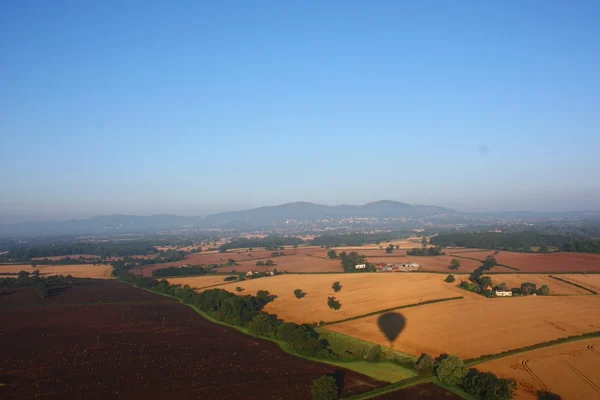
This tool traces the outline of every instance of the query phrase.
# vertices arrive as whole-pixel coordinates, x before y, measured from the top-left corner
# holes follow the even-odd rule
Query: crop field
[[[531,296],[525,297],[487,299],[482,297],[431,304],[400,310],[406,319],[406,328],[394,344],[394,349],[419,356],[423,352],[437,355],[443,352],[458,355],[463,358],[472,358],[527,346],[564,337],[596,331],[600,328],[600,296]],[[390,345],[377,326],[377,315],[333,325],[326,328],[364,340],[385,345]]]
[[[545,272],[549,273],[568,272],[600,272],[600,254],[594,254],[562,252],[548,253],[527,253],[500,251],[495,257],[498,263],[517,268],[522,272]],[[454,254],[457,256],[473,258],[484,260],[487,255],[491,255],[494,253],[486,250],[481,252],[461,253]]]
[[[345,382],[343,394],[347,397],[383,386],[383,383],[348,370],[295,357],[285,353],[274,343],[252,337],[227,327],[210,322],[179,302],[113,281],[92,280],[89,285],[73,287],[57,295],[59,305],[40,299],[31,288],[12,289],[2,294],[0,340],[0,398],[136,398],[159,399],[170,397],[186,399],[209,398],[234,398],[257,399],[309,399],[311,382],[321,376],[342,370]]]
[[[518,388],[515,399],[538,399],[537,391],[548,391],[558,394],[564,399],[584,400],[600,398],[600,345],[600,339],[587,339],[558,345],[526,352],[480,364],[475,367],[482,371],[489,371],[503,377],[511,377],[516,379]]]
[[[457,258],[460,262],[461,266],[457,271],[451,271],[448,267],[454,257],[448,255],[444,256],[396,256],[392,254],[387,257],[367,257],[367,261],[374,264],[385,263],[406,263],[413,262],[419,264],[420,270],[434,272],[446,272],[451,273],[455,272],[462,273],[471,272],[482,265],[480,261]]]
[[[441,400],[459,400],[463,398],[451,392],[444,388],[433,383],[424,383],[418,385],[412,386],[396,391],[381,395],[376,397],[377,400]]]
[[[558,276],[558,277],[580,285],[600,293],[600,274],[562,274]]]
[[[69,275],[80,278],[111,278],[112,268],[110,265],[96,264],[98,265],[88,264],[58,265],[38,265],[34,268],[29,264],[14,264],[12,265],[0,265],[0,276],[7,273],[17,273],[21,271],[33,272],[35,270],[39,270],[41,275],[62,275],[66,276]]]
[[[255,294],[259,290],[267,290],[278,298],[266,306],[265,311],[276,314],[281,319],[298,323],[309,323],[322,321],[331,322],[385,309],[432,300],[462,296],[475,298],[480,296],[460,289],[443,281],[444,276],[439,274],[381,273],[362,273],[358,274],[283,275],[243,281],[218,287],[238,294],[235,289],[238,285],[245,290],[240,294]],[[334,311],[327,306],[328,296],[335,296],[342,304],[341,310]],[[292,292],[296,289],[301,289],[308,294],[303,298],[298,300]],[[337,294],[331,287],[336,280],[344,287]],[[182,278],[180,283],[185,284],[189,278]]]
[[[491,274],[490,276],[494,285],[497,285],[503,282],[511,289],[520,287],[522,283],[528,282],[535,283],[539,289],[542,285],[547,285],[550,289],[551,295],[590,295],[590,292],[569,284],[552,278],[545,274],[496,274],[498,275]],[[562,274],[560,277],[566,279]]]

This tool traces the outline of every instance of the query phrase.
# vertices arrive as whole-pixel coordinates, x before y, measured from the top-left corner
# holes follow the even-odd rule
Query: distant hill
[[[263,207],[247,210],[218,213],[207,216],[206,221],[212,223],[218,222],[251,221],[259,221],[263,222],[271,220],[290,219],[297,219],[312,220],[333,217],[417,217],[454,213],[456,212],[446,208],[434,206],[411,205],[395,201],[383,200],[356,206],[352,205],[329,206],[305,202],[297,202],[274,206]]]

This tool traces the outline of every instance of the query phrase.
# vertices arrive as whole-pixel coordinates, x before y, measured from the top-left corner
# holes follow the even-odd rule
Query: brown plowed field
[[[80,278],[90,278],[103,279],[111,277],[112,269],[111,265],[105,265],[99,264],[95,265],[91,264],[55,265],[38,265],[34,268],[29,264],[16,264],[12,265],[0,265],[0,277],[4,273],[16,273],[23,271],[32,272],[39,269],[41,275],[62,275],[66,276],[69,275]]]
[[[522,283],[528,282],[535,283],[539,289],[542,285],[547,285],[550,289],[552,295],[590,295],[590,292],[572,285],[552,278],[545,274],[490,274],[494,285],[497,285],[503,282],[511,289],[520,287]],[[559,275],[559,277],[566,279],[564,275]]]
[[[473,358],[488,354],[493,354],[573,335],[596,331],[600,328],[600,296],[530,296],[524,297],[487,299],[482,297],[431,304],[399,310],[406,319],[406,328],[393,345],[396,350],[416,355],[424,352],[435,355],[442,353],[456,354],[463,358]],[[377,315],[329,326],[328,329],[371,342],[390,345],[377,326]]]
[[[275,314],[283,320],[301,323],[309,323],[322,321],[331,322],[389,308],[418,303],[424,301],[462,296],[477,298],[483,298],[473,293],[465,291],[443,281],[446,275],[436,274],[414,273],[359,273],[355,274],[283,275],[253,279],[217,287],[238,294],[235,288],[239,286],[245,289],[241,294],[255,294],[259,290],[267,290],[278,298],[266,306],[265,311]],[[327,306],[328,296],[335,296],[342,304],[342,308],[336,312]],[[294,289],[301,289],[308,294],[303,299],[297,299],[293,293]],[[331,287],[335,281],[339,281],[343,287],[337,294]],[[178,283],[187,284],[186,279],[192,282],[195,278],[182,278]]]
[[[482,371],[490,371],[502,377],[511,377],[517,380],[518,388],[515,399],[537,399],[537,391],[548,391],[558,394],[564,399],[584,400],[593,399],[600,399],[600,339],[588,339],[530,351],[480,364],[475,367]]]
[[[424,383],[389,393],[378,396],[374,399],[381,400],[459,400],[463,398],[433,383]]]
[[[91,288],[76,286],[56,296],[70,296],[71,305],[62,300],[60,306],[44,305],[19,292],[34,290],[21,288],[5,292],[0,296],[5,303],[0,308],[0,355],[0,398],[91,399],[158,399],[171,398],[194,399],[309,399],[312,379],[334,372],[335,367],[302,359],[283,353],[276,344],[248,336],[230,328],[212,323],[198,315],[190,308],[175,301],[132,287],[125,287],[115,281],[96,281],[95,302],[109,299],[110,303],[90,303],[91,298],[84,293]],[[348,396],[381,387],[385,384],[344,369],[345,379],[344,395]]]

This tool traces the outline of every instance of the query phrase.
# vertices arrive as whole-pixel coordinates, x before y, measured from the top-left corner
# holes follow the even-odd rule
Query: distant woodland
[[[371,234],[367,233],[335,234],[322,235],[314,238],[311,242],[312,245],[333,247],[340,246],[359,246],[364,244],[385,242],[410,237],[406,232],[396,231],[390,232],[383,232]]]

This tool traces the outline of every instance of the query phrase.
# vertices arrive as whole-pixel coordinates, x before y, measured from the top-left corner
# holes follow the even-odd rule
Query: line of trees
[[[55,275],[46,277],[40,276],[40,271],[35,269],[32,273],[25,271],[21,271],[14,277],[10,277],[0,278],[0,289],[5,288],[30,287],[35,289],[37,294],[42,298],[46,298],[66,289],[77,282],[88,280],[75,278],[70,275],[65,276],[61,275]]]
[[[376,272],[375,266],[370,264],[371,263],[366,262],[366,257],[358,254],[357,252],[353,251],[349,253],[342,251],[337,257],[341,260],[342,266],[344,271],[352,273],[359,272]],[[363,269],[355,269],[356,265],[360,265],[364,263],[366,267]]]
[[[263,247],[267,250],[283,250],[283,246],[296,246],[304,243],[304,240],[296,237],[272,236],[268,236],[264,238],[241,238],[235,239],[228,243],[223,244],[218,248],[220,252],[226,252],[227,250],[239,248],[248,248]]]
[[[443,255],[445,254],[440,247],[431,247],[427,248],[414,248],[410,250],[407,251],[407,255],[416,256],[438,256]]]
[[[360,246],[369,243],[374,243],[378,244],[398,239],[407,238],[411,236],[405,232],[397,231],[393,231],[391,232],[367,233],[333,234],[329,234],[316,237],[310,242],[313,245],[327,247],[350,246]]]
[[[29,246],[21,246],[10,249],[8,253],[4,255],[5,258],[16,261],[28,261],[33,258],[62,256],[78,254],[87,254],[96,255],[101,258],[140,255],[148,255],[155,254],[159,252],[151,241],[140,241],[134,240],[132,241],[96,242],[76,242],[72,243],[40,244]]]
[[[170,267],[158,269],[152,271],[152,276],[157,277],[182,276],[187,276],[204,275],[212,272],[214,269],[200,266],[189,266],[185,267]]]

